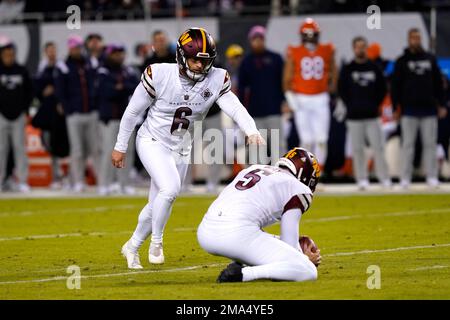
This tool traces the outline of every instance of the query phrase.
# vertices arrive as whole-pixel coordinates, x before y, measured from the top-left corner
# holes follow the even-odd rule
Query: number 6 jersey
[[[188,154],[191,148],[194,131],[194,122],[203,120],[211,107],[218,98],[229,91],[231,87],[230,78],[226,70],[212,67],[203,81],[196,82],[180,77],[178,64],[161,63],[148,66],[142,75],[141,81],[148,94],[153,99],[153,103],[150,107],[146,120],[139,130],[138,135],[153,138],[172,150],[184,154]]]
[[[208,219],[214,219],[214,215],[220,215],[222,220],[229,219],[232,221],[247,221],[258,224],[261,228],[267,226],[281,220],[283,213],[291,209],[299,208],[303,214],[309,209],[312,201],[312,191],[291,174],[278,167],[265,165],[253,165],[248,168],[241,171],[232,182],[222,191],[218,197],[211,205],[206,216]]]

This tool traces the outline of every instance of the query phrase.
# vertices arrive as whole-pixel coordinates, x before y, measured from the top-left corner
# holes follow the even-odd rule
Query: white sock
[[[143,243],[148,237],[152,231],[152,206],[148,203],[141,211],[139,215],[138,222],[137,226],[130,240],[130,244],[132,245],[132,249],[139,250]]]
[[[170,198],[165,196],[159,193],[155,198],[153,204],[153,210],[152,215],[153,213],[152,224],[152,233],[151,242],[155,244],[161,244],[163,240],[163,234],[165,226],[170,216],[173,202],[174,202],[175,198]]]

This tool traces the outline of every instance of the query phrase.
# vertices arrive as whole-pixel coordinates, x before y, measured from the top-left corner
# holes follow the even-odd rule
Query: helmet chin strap
[[[192,80],[197,82],[199,81],[203,81],[206,75],[205,74],[197,73],[196,73],[192,71],[188,68],[186,68],[186,75]]]

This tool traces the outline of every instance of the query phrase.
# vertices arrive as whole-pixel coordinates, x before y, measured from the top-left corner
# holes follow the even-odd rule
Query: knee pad
[[[178,186],[170,188],[165,189],[161,189],[159,192],[159,195],[166,199],[170,202],[173,202],[179,194],[181,190],[181,186],[179,184]]]

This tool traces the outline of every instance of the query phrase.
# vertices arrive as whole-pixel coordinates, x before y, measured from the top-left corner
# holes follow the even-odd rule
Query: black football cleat
[[[232,261],[227,267],[227,268],[231,268],[235,267],[234,265],[240,266],[241,268],[244,267],[244,266],[245,265],[240,262],[236,261]]]
[[[223,270],[222,271],[217,279],[218,284],[219,283],[228,282],[243,282],[242,265],[234,262],[230,264]]]

